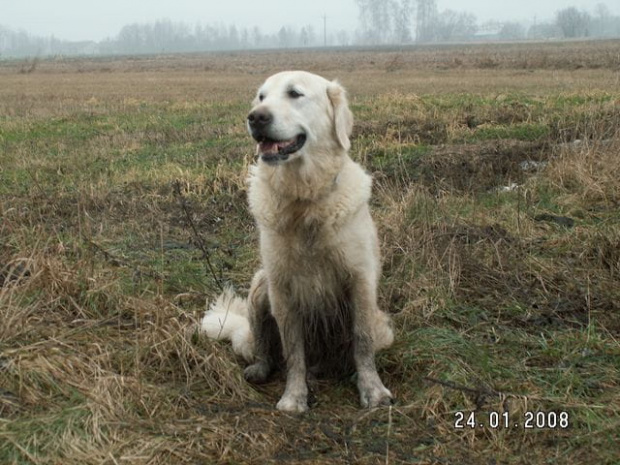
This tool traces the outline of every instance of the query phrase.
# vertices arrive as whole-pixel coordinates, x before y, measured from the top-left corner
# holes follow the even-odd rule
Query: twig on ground
[[[143,270],[136,266],[126,259],[122,257],[117,256],[106,250],[103,247],[89,239],[86,239],[86,242],[96,251],[102,254],[108,262],[115,266],[121,266],[133,269],[134,271],[134,275],[142,275],[147,276],[154,279],[160,280],[164,280],[164,275],[155,271],[149,270]]]
[[[195,243],[202,253],[202,258],[206,261],[207,267],[214,281],[220,290],[224,290],[221,280],[218,276],[211,261],[211,252],[202,237],[199,233],[194,221],[189,207],[181,189],[181,184],[178,180],[173,183],[173,189],[174,193],[177,198],[192,232]]]

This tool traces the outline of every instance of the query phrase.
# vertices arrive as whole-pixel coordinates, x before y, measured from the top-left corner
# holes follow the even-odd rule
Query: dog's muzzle
[[[304,145],[306,141],[306,135],[302,133],[290,139],[284,140],[273,138],[270,132],[271,126],[274,119],[273,114],[264,108],[260,108],[251,112],[247,117],[248,125],[251,135],[258,143],[258,149],[261,159],[267,163],[273,164],[287,160],[290,155],[300,150]]]

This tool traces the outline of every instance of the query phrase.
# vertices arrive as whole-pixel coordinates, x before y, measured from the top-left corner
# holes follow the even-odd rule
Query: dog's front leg
[[[308,409],[307,397],[308,391],[306,380],[306,368],[303,327],[300,315],[295,314],[295,310],[278,291],[270,292],[270,298],[273,315],[277,323],[280,332],[282,347],[287,369],[287,378],[285,392],[277,404],[277,410],[299,413],[304,412]]]
[[[255,344],[255,361],[244,370],[244,375],[247,381],[257,384],[265,383],[277,362],[273,356],[279,345],[279,335],[276,323],[270,310],[267,279],[264,270],[259,270],[254,276],[248,297],[248,307],[250,324]]]
[[[376,292],[374,287],[368,279],[364,277],[357,279],[353,287],[353,303],[355,307],[354,316],[354,357],[358,378],[358,389],[360,396],[361,405],[366,408],[371,408],[383,405],[389,405],[392,401],[392,394],[383,384],[377,372],[375,362],[375,350],[372,335],[372,316],[378,311],[376,301]]]

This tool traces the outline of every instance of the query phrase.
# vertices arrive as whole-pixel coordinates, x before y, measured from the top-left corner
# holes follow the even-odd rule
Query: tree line
[[[358,11],[358,28],[353,32],[344,30],[334,31],[310,24],[299,27],[284,26],[273,32],[265,32],[258,27],[246,28],[222,24],[198,24],[193,26],[165,19],[151,23],[135,23],[124,26],[116,36],[99,42],[88,41],[80,42],[63,41],[53,37],[42,38],[0,26],[0,56],[98,55],[191,52],[231,50],[319,47],[324,46],[375,46],[397,44],[463,42],[493,40],[523,40],[528,39],[620,37],[620,16],[615,16],[605,4],[600,3],[590,12],[572,7],[557,11],[554,19],[527,25],[516,22],[488,22],[480,24],[473,14],[451,10],[438,11],[436,0],[355,0]]]
[[[502,22],[490,21],[479,25],[477,18],[472,13],[449,10],[438,11],[436,0],[355,0],[359,13],[359,27],[356,39],[359,44],[378,45],[415,43],[458,42],[480,40],[522,40],[531,39],[620,37],[620,17],[612,14],[608,6],[603,3],[597,4],[592,13],[573,7],[558,10],[553,20],[526,25],[518,22]]]
[[[354,38],[347,30],[331,31],[326,36],[323,30],[317,31],[316,27],[310,24],[297,28],[284,25],[274,32],[265,32],[258,27],[242,28],[235,25],[215,24],[197,24],[193,26],[183,22],[177,22],[167,19],[163,19],[150,23],[135,23],[124,26],[115,37],[96,42],[88,41],[74,42],[60,40],[52,36],[44,38],[31,35],[24,31],[13,31],[0,25],[0,56],[24,56],[92,54],[111,55],[118,54],[167,53],[236,50],[318,47],[326,45],[337,46],[348,46],[354,44]]]
[[[263,32],[259,27],[247,28],[239,28],[235,25],[214,24],[210,25],[198,25],[191,27],[184,23],[174,22],[167,20],[161,20],[154,23],[138,24],[133,24],[123,27],[117,37],[103,42],[101,46],[104,53],[158,53],[231,50],[289,48],[315,47],[321,45],[323,34],[318,34],[314,26],[310,25],[303,26],[299,29],[283,26],[278,31],[271,33]],[[349,45],[349,35],[344,31],[340,31],[336,37],[330,37],[330,40],[344,46]]]

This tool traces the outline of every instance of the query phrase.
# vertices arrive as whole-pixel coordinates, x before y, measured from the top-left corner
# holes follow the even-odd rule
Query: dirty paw
[[[360,401],[363,408],[372,408],[382,406],[388,406],[393,404],[393,397],[390,391],[381,384],[377,385],[360,387]]]
[[[277,409],[284,412],[295,413],[302,413],[308,410],[307,396],[301,395],[298,396],[294,395],[287,395],[285,394],[276,405]]]
[[[261,384],[266,382],[269,375],[271,371],[269,364],[265,362],[257,362],[245,368],[244,373],[244,378],[249,382],[255,384]]]

